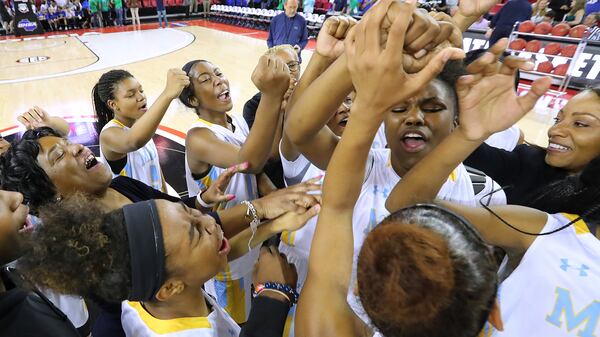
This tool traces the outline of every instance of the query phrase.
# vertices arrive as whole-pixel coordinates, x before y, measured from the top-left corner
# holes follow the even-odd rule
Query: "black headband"
[[[129,293],[128,300],[137,301],[145,301],[152,300],[164,282],[165,274],[165,254],[162,230],[156,205],[153,199],[124,206],[123,209],[128,237],[129,249],[131,260],[131,287]]]

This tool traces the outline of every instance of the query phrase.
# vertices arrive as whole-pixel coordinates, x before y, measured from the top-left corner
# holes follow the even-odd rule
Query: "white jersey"
[[[89,318],[89,315],[86,304],[81,296],[60,294],[50,289],[43,288],[39,290],[62,312],[67,316],[75,328],[83,327],[87,322]]]
[[[371,327],[370,321],[358,299],[354,294],[356,275],[356,264],[359,253],[366,236],[390,213],[385,206],[385,202],[395,185],[399,182],[400,178],[393,169],[391,163],[391,151],[387,149],[372,149],[369,155],[365,180],[358,200],[354,210],[353,221],[354,253],[352,282],[347,298],[350,305],[357,315]],[[476,206],[475,197],[471,180],[468,173],[462,163],[451,173],[451,174],[441,188],[437,195],[438,199],[449,201],[468,206]]]
[[[513,126],[503,131],[492,134],[489,138],[485,140],[485,143],[491,146],[508,151],[512,151],[518,145],[520,137],[521,132],[518,126],[514,125]]]
[[[240,328],[235,322],[210,296],[203,292],[205,298],[212,307],[212,312],[206,317],[186,317],[171,319],[158,319],[154,317],[145,310],[140,302],[132,302],[126,301],[122,302],[121,321],[126,337],[156,337],[160,336],[167,337],[237,337],[240,332]]]
[[[377,132],[374,139],[373,143],[371,147],[373,149],[386,148],[387,146],[387,140],[385,136],[385,130],[384,123],[382,123]]]
[[[259,248],[257,247],[247,254],[228,263],[226,271],[219,274],[205,285],[206,291],[217,298],[218,303],[227,310],[237,322],[245,322],[248,316],[251,302],[251,293],[252,271],[259,254]],[[226,209],[234,206],[245,200],[253,200],[259,197],[255,174],[242,174],[238,173],[232,177],[225,193],[235,195],[235,199],[219,205],[217,209]],[[248,125],[243,118],[232,116],[232,124],[235,128],[234,132],[224,127],[200,119],[191,126],[190,130],[197,128],[205,128],[214,133],[216,137],[225,142],[241,147],[244,143],[249,133]],[[199,179],[194,178],[187,162],[187,152],[186,154],[186,179],[189,196],[195,196],[211,185],[226,168],[212,166],[207,174]]]
[[[120,176],[126,176],[138,180],[155,189],[162,190],[163,186],[162,173],[157,149],[153,140],[152,139],[141,148],[133,152],[127,154],[127,161],[123,169],[117,174],[113,172],[112,167],[111,171],[113,178]],[[114,119],[110,121],[103,127],[102,132],[108,128],[117,127],[125,130],[129,130],[129,128],[118,121]],[[102,144],[100,142],[100,157],[102,161],[108,165],[108,162],[104,155],[102,148]]]
[[[559,232],[545,236],[539,236],[528,249],[517,268],[500,286],[498,296],[503,322],[504,332],[495,331],[488,323],[479,336],[508,336],[512,337],[533,336],[572,337],[581,336],[585,337],[600,336],[600,254],[600,241],[590,232],[584,221],[579,221],[573,225]],[[578,217],[570,214],[548,214],[548,220],[542,232],[547,232],[561,227]]]

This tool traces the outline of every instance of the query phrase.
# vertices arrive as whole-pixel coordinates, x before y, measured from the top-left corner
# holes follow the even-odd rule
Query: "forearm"
[[[293,93],[288,102],[286,110],[290,111],[293,106],[309,87],[335,60],[321,56],[318,52],[315,51],[312,56],[297,85],[296,86]]]
[[[345,55],[342,55],[320,76],[309,86],[293,105],[285,122],[286,129],[286,133],[294,145],[301,145],[310,141],[326,124],[348,94],[352,91],[353,87],[351,78],[347,68]]]
[[[69,125],[63,118],[57,117],[50,117],[49,126],[50,127],[56,131],[61,135],[65,137],[68,136],[70,129],[69,130]]]
[[[237,205],[227,209],[217,211],[218,216],[221,220],[221,226],[224,232],[225,238],[232,238],[244,230],[248,228],[250,221],[246,217],[247,206],[242,204]]]
[[[483,142],[467,140],[457,128],[440,144],[436,147],[424,158],[419,161],[400,181],[394,188],[386,201],[386,207],[388,211],[393,212],[410,205],[423,202],[430,202],[435,199],[440,189],[454,169]]]
[[[273,229],[271,225],[272,221],[268,221],[258,226],[255,233],[253,235],[251,228],[248,227],[230,239],[230,243],[231,249],[228,255],[229,261],[234,260],[248,253],[250,248],[254,248],[270,238],[277,233]]]
[[[257,110],[256,117],[253,127],[247,139],[238,152],[238,163],[249,162],[250,166],[248,172],[257,173],[261,172],[263,167],[270,155],[277,127],[273,127],[279,119],[282,97],[263,94]]]
[[[162,93],[143,116],[139,118],[131,128],[127,134],[127,138],[124,142],[130,145],[130,151],[128,152],[134,151],[144,146],[153,137],[173,98],[169,97]]]
[[[277,189],[271,180],[267,175],[267,174],[263,172],[257,175],[257,185],[259,193],[260,196],[264,196],[269,194]]]

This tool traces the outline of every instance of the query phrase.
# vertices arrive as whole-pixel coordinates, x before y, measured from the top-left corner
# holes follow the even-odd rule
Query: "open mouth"
[[[407,152],[418,152],[424,149],[426,145],[427,141],[425,137],[421,132],[413,131],[409,131],[403,135],[401,141],[404,148]]]
[[[143,112],[147,111],[147,103],[145,103],[138,109],[143,111],[145,111]]]
[[[223,235],[221,231],[221,244],[219,247],[218,254],[221,255],[227,255],[231,249],[231,247],[229,242]]]
[[[34,227],[34,223],[32,220],[32,216],[28,214],[22,226],[18,231],[20,233],[25,233],[33,231]]]
[[[99,163],[95,156],[91,153],[87,155],[87,156],[84,163],[87,170],[89,170],[93,168],[97,165],[99,164]]]
[[[342,127],[346,127],[348,121],[348,117],[346,117],[342,119],[338,124],[339,125]]]
[[[220,101],[225,102],[229,102],[231,99],[229,90],[225,89],[227,90],[225,90],[217,96],[217,99]]]
[[[551,152],[558,152],[563,153],[571,150],[569,147],[561,145],[556,143],[550,142],[548,146],[547,150]]]

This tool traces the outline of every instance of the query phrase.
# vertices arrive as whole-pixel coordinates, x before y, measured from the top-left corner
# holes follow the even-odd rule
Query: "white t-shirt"
[[[508,151],[512,151],[518,144],[520,136],[520,129],[515,125],[505,130],[497,133],[496,133],[489,137],[485,142],[487,144],[494,147]]]
[[[69,318],[74,327],[79,328],[85,325],[89,318],[89,315],[86,304],[81,296],[59,294],[49,289],[44,288],[39,290],[59,309]]]
[[[129,177],[138,180],[155,189],[162,190],[163,185],[161,168],[157,149],[153,140],[152,139],[141,148],[133,152],[129,152],[127,155],[127,162],[126,164],[119,174],[115,174],[111,168],[111,173],[114,178],[120,175]],[[109,128],[115,127],[127,130],[129,130],[129,128],[118,121],[114,119],[110,121],[103,127],[102,132]],[[103,153],[101,142],[100,145],[100,157],[102,161],[108,165],[108,162]]]
[[[479,336],[550,336],[555,337],[600,336],[600,241],[589,230],[586,224],[581,220],[569,227],[554,234],[538,237],[529,248],[518,266],[499,288],[498,295],[504,328],[504,332],[495,331],[488,323]],[[548,214],[548,220],[542,232],[547,232],[562,227],[578,216],[562,214]]]
[[[156,337],[160,336],[169,337],[237,337],[241,329],[235,322],[210,296],[203,292],[205,298],[212,307],[212,312],[206,317],[186,317],[171,319],[158,319],[149,314],[143,307],[140,302],[132,302],[126,301],[122,302],[121,321],[126,337]]]
[[[206,291],[215,297],[220,304],[238,321],[245,321],[249,314],[251,301],[251,293],[252,271],[259,254],[259,246],[241,257],[229,262],[225,272],[220,273],[205,285]],[[241,147],[244,143],[249,133],[248,125],[243,118],[236,116],[231,116],[231,122],[235,129],[233,132],[225,127],[200,119],[190,127],[190,130],[197,128],[205,128],[214,133],[216,137],[222,141]],[[258,198],[258,190],[255,174],[242,174],[238,173],[232,177],[225,193],[235,195],[235,199],[219,205],[217,209],[227,209],[237,205],[245,200],[249,201]],[[211,185],[226,168],[211,166],[209,173],[199,179],[194,179],[188,164],[186,151],[186,179],[189,196],[195,196]]]

